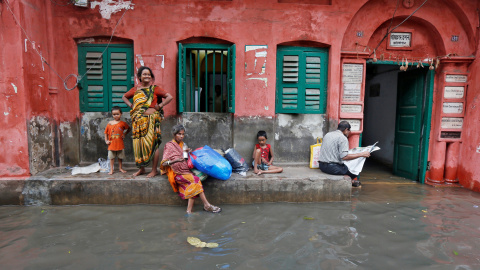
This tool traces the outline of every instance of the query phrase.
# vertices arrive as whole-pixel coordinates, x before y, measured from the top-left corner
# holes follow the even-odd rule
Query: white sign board
[[[464,83],[468,82],[467,81],[467,76],[465,75],[446,75],[446,82]]]
[[[446,86],[444,90],[444,98],[457,99],[463,98],[464,96],[464,87],[462,86]]]
[[[343,64],[343,70],[342,81],[344,84],[347,83],[362,83],[363,81],[363,64]]]
[[[345,105],[341,105],[341,112],[346,113],[361,113],[362,109],[362,106],[360,105],[349,105],[343,104]]]
[[[412,33],[391,33],[390,36],[390,47],[397,47],[401,48],[406,47],[411,47],[411,45]]]
[[[463,111],[463,103],[457,102],[444,102],[443,105],[443,113],[462,113]]]
[[[361,83],[355,83],[357,84],[351,83],[344,83],[343,86],[343,101],[360,101],[361,87]]]
[[[361,124],[361,120],[355,119],[341,119],[341,121],[348,121],[351,126],[351,131],[360,131]]]
[[[443,117],[441,123],[441,128],[444,129],[461,129],[463,126],[463,118],[457,118],[447,117]]]

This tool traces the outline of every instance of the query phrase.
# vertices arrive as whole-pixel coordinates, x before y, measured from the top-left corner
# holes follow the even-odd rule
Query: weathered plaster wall
[[[265,117],[254,116],[244,117],[234,117],[234,147],[236,150],[250,165],[253,160],[252,155],[255,144],[258,143],[256,135],[257,135],[258,131],[262,130],[266,131],[267,135],[267,143],[271,144],[275,151],[276,144],[275,137],[274,127],[275,123],[275,119],[269,116]]]
[[[108,149],[108,145],[105,144],[105,136],[104,132],[108,122],[113,119],[111,113],[95,112],[88,113],[83,113],[80,124],[80,128],[81,162],[91,163],[98,161],[99,158],[107,159]],[[134,162],[132,141],[130,132],[124,139],[126,159],[125,162]],[[131,121],[129,113],[122,113],[122,121],[125,121],[131,128]]]
[[[72,166],[81,163],[90,163],[97,162],[99,158],[107,159],[108,147],[105,143],[104,134],[105,129],[109,121],[113,120],[111,113],[97,112],[91,112],[89,113],[83,113],[81,118],[79,131],[75,131],[74,127],[70,127],[72,130],[72,134],[79,133],[78,137],[67,138],[74,143],[75,138],[79,138],[79,142],[76,143],[80,145],[79,153],[80,159],[69,161],[72,163],[65,163],[65,165],[70,165]],[[171,129],[179,120],[175,117],[167,117],[161,122],[162,139],[162,143],[160,146],[160,153],[162,156],[164,144],[173,138],[171,134]],[[125,158],[124,163],[133,165],[135,162],[133,151],[132,139],[131,137],[132,133],[131,132],[124,138],[126,160]],[[127,123],[131,128],[131,119],[128,112],[124,112],[121,119]],[[185,141],[190,145],[188,138],[195,138],[195,133],[191,134],[187,134]],[[73,147],[72,152],[75,152],[75,147],[69,143],[68,146]],[[64,132],[68,137],[68,132]],[[216,123],[213,120],[212,125]]]
[[[60,126],[57,126],[59,137],[59,139],[55,142],[58,153],[59,151],[58,164],[60,166],[73,166],[81,162],[80,155],[80,137],[81,139],[80,130],[80,124],[79,119],[75,119],[75,121],[66,121],[60,122]]]
[[[278,114],[275,123],[275,153],[277,161],[292,163],[305,163],[309,162],[310,156],[310,145],[315,144],[316,142],[316,138],[323,138],[323,136],[327,131],[327,123],[325,119],[325,115],[317,114]]]
[[[470,67],[470,72],[468,77],[469,83],[465,109],[465,118],[463,134],[464,138],[460,148],[460,153],[458,171],[458,179],[461,185],[475,191],[480,192],[480,109],[480,45],[478,45],[476,56],[476,59]]]
[[[178,120],[186,129],[186,136],[184,140],[191,149],[195,149],[202,146],[207,145],[215,149],[221,149],[226,150],[232,147],[233,143],[232,141],[233,137],[233,121],[231,113],[183,113]],[[171,129],[169,129],[164,132],[166,138],[165,142],[166,142],[172,139]]]
[[[54,163],[53,158],[54,142],[52,139],[52,125],[51,121],[47,118],[42,116],[33,117],[28,124],[28,128],[30,167],[30,171],[33,175],[50,168]]]

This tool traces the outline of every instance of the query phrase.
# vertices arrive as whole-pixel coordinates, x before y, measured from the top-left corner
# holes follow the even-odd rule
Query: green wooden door
[[[419,174],[420,142],[421,140],[422,112],[424,93],[425,71],[416,69],[411,71],[398,73],[396,126],[395,131],[394,156],[393,171],[395,175],[400,176],[417,181]]]

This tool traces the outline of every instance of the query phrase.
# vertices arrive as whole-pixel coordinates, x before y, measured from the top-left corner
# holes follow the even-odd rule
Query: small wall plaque
[[[451,99],[460,99],[464,97],[464,87],[462,86],[446,86],[444,90],[444,98]]]
[[[463,118],[455,117],[443,117],[441,123],[441,128],[444,129],[461,129],[463,126]]]
[[[341,119],[341,121],[348,121],[351,126],[351,131],[360,131],[361,125],[361,120],[357,119]]]
[[[451,75],[446,75],[446,80],[444,81],[448,82],[461,83],[466,83],[467,81],[467,76],[465,75],[453,75],[449,74]]]
[[[445,139],[460,139],[461,137],[461,132],[447,131],[441,131],[440,138]]]
[[[450,114],[461,114],[463,111],[463,103],[459,102],[444,102],[443,105],[443,113]]]
[[[412,45],[411,40],[412,42],[412,33],[410,32],[396,32],[390,34],[390,38],[389,47],[394,48],[410,48]]]
[[[341,106],[341,112],[344,113],[361,113],[362,111],[362,106],[360,105],[352,105],[344,104],[342,105]]]

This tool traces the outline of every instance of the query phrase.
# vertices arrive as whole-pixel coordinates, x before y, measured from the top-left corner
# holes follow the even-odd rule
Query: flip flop
[[[360,187],[361,186],[361,182],[357,180],[353,180],[355,181],[352,181],[352,187]]]
[[[210,212],[213,213],[218,213],[222,211],[223,210],[219,207],[212,205],[207,206],[209,207],[204,207],[204,211]]]

